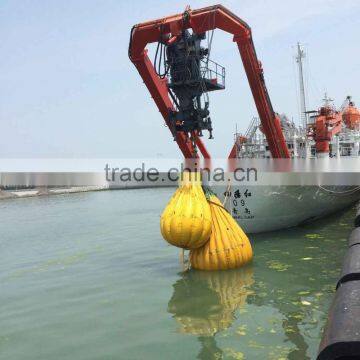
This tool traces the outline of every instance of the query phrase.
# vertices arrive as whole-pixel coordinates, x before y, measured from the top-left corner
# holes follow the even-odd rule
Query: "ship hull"
[[[360,200],[360,186],[291,186],[257,186],[235,185],[229,187],[216,185],[212,187],[222,201],[224,202],[225,206],[236,220],[247,233],[257,233],[278,230],[291,227],[323,217],[348,207]]]

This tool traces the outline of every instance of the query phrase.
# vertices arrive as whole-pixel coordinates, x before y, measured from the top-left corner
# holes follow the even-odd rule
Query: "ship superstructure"
[[[285,172],[278,174],[279,185],[258,186],[234,185],[220,191],[226,191],[225,204],[236,220],[249,232],[261,232],[275,230],[297,225],[307,221],[316,219],[344,208],[360,199],[360,184],[325,186],[321,181],[312,185],[287,185],[292,174]],[[317,110],[307,110],[306,95],[306,89],[303,76],[304,72],[303,61],[305,54],[303,47],[298,44],[296,59],[299,71],[299,87],[301,112],[299,126],[285,114],[279,115],[281,126],[290,156],[294,159],[308,159],[308,163],[316,169],[321,169],[322,159],[332,159],[338,164],[343,159],[355,159],[355,168],[360,155],[360,112],[351,97],[347,96],[340,108],[335,107],[333,100],[325,93],[322,106]],[[267,140],[263,133],[259,118],[253,117],[248,128],[243,134],[235,133],[233,152],[241,164],[241,159],[266,159],[271,157]],[[246,197],[246,193],[251,193],[252,197]]]
[[[348,104],[345,108],[337,110],[329,101],[328,97],[323,106],[309,117],[306,128],[297,125],[284,114],[280,114],[281,124],[286,142],[292,158],[356,157],[360,156],[360,112],[349,95],[347,99]],[[253,118],[250,123],[249,127],[244,134],[240,133],[235,133],[235,149],[237,158],[271,158],[266,138],[262,132],[258,118]]]
[[[300,116],[301,124],[297,125],[284,114],[279,115],[281,122],[281,126],[289,152],[292,158],[309,158],[344,157],[349,156],[356,157],[360,156],[360,111],[356,106],[351,96],[347,96],[342,105],[337,109],[334,105],[333,100],[325,93],[323,100],[323,105],[317,110],[308,111],[306,103],[306,91],[304,83],[304,72],[302,59],[305,57],[305,52],[302,46],[298,42],[296,60],[299,70],[300,104],[301,109]],[[271,158],[267,140],[262,131],[261,124],[257,118],[253,118],[250,123],[249,127],[244,134],[238,133],[235,134],[234,149],[237,158]]]

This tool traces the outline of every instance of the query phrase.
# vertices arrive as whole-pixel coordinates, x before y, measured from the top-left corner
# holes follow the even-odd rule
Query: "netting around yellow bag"
[[[249,239],[241,228],[233,218],[222,205],[218,198],[208,188],[207,195],[211,211],[212,221],[212,230],[209,241],[203,246],[199,248],[190,251],[190,260],[192,268],[202,270],[225,270],[240,267],[251,261],[253,256],[252,249]]]

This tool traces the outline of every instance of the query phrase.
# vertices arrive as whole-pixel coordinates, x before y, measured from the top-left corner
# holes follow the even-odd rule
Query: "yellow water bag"
[[[204,245],[209,239],[212,227],[211,213],[210,208],[201,186],[201,176],[199,172],[183,172],[180,185],[167,205],[161,216],[160,226],[162,235],[166,241],[175,246],[186,249],[195,249]]]
[[[212,216],[212,230],[210,239],[203,247],[190,251],[190,261],[193,268],[201,270],[226,270],[240,267],[251,261],[253,256],[252,249],[249,239],[237,223],[222,205],[218,198],[212,193],[207,193]]]

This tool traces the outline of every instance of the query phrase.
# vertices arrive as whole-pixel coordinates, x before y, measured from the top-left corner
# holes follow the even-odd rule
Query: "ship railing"
[[[201,60],[200,64],[196,65],[198,73],[202,79],[206,80],[213,85],[221,88],[225,88],[225,68],[219,64],[209,59],[207,60]],[[169,83],[184,83],[199,80],[196,78],[192,79],[192,72],[188,69],[188,65],[185,60],[181,57],[172,61],[172,65],[176,65],[176,70],[169,71],[166,75]]]
[[[225,88],[225,78],[226,74],[225,71],[225,67],[224,67],[217,63],[209,59],[205,60],[201,61],[200,69],[202,78],[206,79],[210,81],[216,81],[216,84],[221,86]]]
[[[256,136],[256,131],[260,123],[259,118],[255,117],[253,117],[247,130],[246,129],[245,137],[249,139],[249,140],[253,140],[253,137]]]

